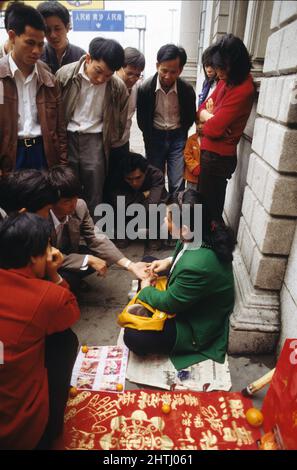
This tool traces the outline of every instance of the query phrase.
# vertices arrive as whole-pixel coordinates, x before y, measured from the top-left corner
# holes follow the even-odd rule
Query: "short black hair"
[[[0,170],[3,174],[5,173],[9,173],[12,171],[13,167],[12,161],[10,157],[7,155],[3,154],[1,155],[0,156]]]
[[[38,5],[37,9],[44,19],[49,18],[47,17],[55,16],[59,17],[65,26],[66,28],[70,22],[70,15],[68,10],[61,4],[57,1],[45,1]]]
[[[177,204],[181,208],[182,205],[188,205],[190,209],[190,227],[191,232],[194,232],[195,215],[195,205],[200,204],[202,207],[202,241],[206,243],[215,253],[218,259],[223,263],[230,263],[233,259],[233,253],[235,245],[235,238],[232,229],[223,223],[213,221],[211,217],[209,207],[206,200],[201,193],[192,189],[188,189],[182,193],[171,195],[166,202],[167,205]],[[182,215],[182,211],[180,211],[180,228],[183,222]]]
[[[39,12],[34,8],[28,5],[24,4],[19,4],[17,8],[13,7],[8,15],[7,22],[7,26],[8,30],[12,30],[19,36],[24,33],[26,26],[29,26],[35,29],[45,32],[46,28],[43,18]]]
[[[173,44],[166,44],[160,48],[157,54],[157,63],[161,63],[165,61],[174,60],[178,58],[179,58],[180,64],[181,68],[182,66],[183,68],[187,61],[187,55],[185,50],[183,47],[179,47]]]
[[[202,56],[201,60],[203,67],[209,66],[213,67],[212,56],[211,51],[212,53],[213,46],[209,46],[208,48],[204,50]]]
[[[247,78],[251,68],[251,62],[249,54],[246,47],[241,39],[231,34],[226,34],[215,44],[211,50],[212,60],[214,68],[220,68],[224,70],[229,69],[228,74],[228,83],[234,85],[239,85]]]
[[[14,172],[4,176],[0,180],[0,206],[9,214],[16,212],[25,207],[30,212],[35,212],[50,204],[54,204],[58,201],[59,197],[57,190],[53,188],[48,178],[47,174],[40,170],[32,169],[27,169]]]
[[[49,222],[45,219],[35,214],[27,213],[23,213],[5,218],[0,224],[0,268],[7,269],[15,269],[25,267],[28,265],[32,256],[41,256],[45,254],[48,244],[51,232],[51,228]]]
[[[120,44],[116,41],[112,39],[108,39],[99,37],[93,39],[89,45],[89,53],[92,60],[103,60],[112,71],[118,70],[123,66],[124,62],[124,50]]]
[[[144,70],[145,66],[145,58],[143,54],[137,49],[132,47],[126,47],[124,51],[124,63],[123,67],[125,67],[128,65],[139,68],[140,70]]]
[[[21,1],[11,1],[7,6],[5,12],[4,21],[4,25],[7,32],[10,29],[8,25],[9,25],[9,17],[11,13],[11,12],[15,11],[17,12],[20,6],[24,5],[25,4]]]
[[[49,170],[49,180],[52,186],[59,194],[59,198],[71,198],[78,197],[81,193],[81,186],[77,175],[72,167],[67,165],[56,165]]]
[[[121,166],[122,170],[122,175],[125,176],[138,169],[144,173],[146,172],[148,164],[148,161],[140,154],[132,152],[127,152],[124,156],[122,160]]]

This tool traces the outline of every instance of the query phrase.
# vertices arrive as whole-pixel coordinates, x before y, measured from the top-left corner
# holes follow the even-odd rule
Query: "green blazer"
[[[227,348],[229,325],[229,316],[233,309],[234,303],[234,283],[232,267],[232,263],[225,264],[220,262],[213,250],[202,245],[202,247],[185,251],[176,264],[170,276],[166,291],[160,291],[153,287],[146,287],[139,293],[139,299],[160,310],[168,313],[175,314],[177,336],[175,345],[170,358],[177,369],[181,369],[210,358],[223,364]],[[178,240],[174,254],[174,259],[183,247],[182,243]]]

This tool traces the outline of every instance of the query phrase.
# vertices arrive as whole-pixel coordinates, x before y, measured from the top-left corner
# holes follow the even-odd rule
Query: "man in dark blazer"
[[[192,86],[179,77],[187,60],[187,56],[185,50],[172,44],[166,44],[159,49],[157,56],[157,73],[145,81],[139,88],[137,99],[137,118],[138,126],[142,130],[147,157],[150,164],[165,172],[165,164],[167,164],[167,170],[170,193],[174,193],[183,189],[183,172],[184,168],[183,153],[188,131],[195,119],[195,92]]]

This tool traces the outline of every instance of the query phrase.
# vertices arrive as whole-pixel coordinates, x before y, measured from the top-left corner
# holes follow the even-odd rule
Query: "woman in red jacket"
[[[255,90],[250,70],[251,64],[248,52],[243,41],[229,33],[210,49],[213,65],[219,78],[219,83],[210,98],[200,106],[197,113],[200,121],[201,143],[201,170],[198,185],[199,192],[203,194],[209,205],[212,215],[212,219],[221,222],[224,204],[227,181],[235,170],[237,161],[237,145],[244,131],[254,100]]]

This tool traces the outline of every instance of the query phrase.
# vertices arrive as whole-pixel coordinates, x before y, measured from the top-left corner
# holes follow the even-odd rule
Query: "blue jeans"
[[[16,158],[16,170],[27,169],[35,169],[39,170],[43,169],[47,169],[48,167],[44,151],[43,142],[41,137],[38,137],[35,144],[27,147],[21,142],[23,141],[18,141],[17,151]],[[28,141],[32,141],[34,139],[27,139]]]
[[[149,163],[158,168],[165,174],[165,165],[167,162],[167,171],[169,188],[169,192],[172,194],[184,190],[184,181],[183,177],[184,169],[184,161],[183,152],[185,145],[187,136],[184,130],[180,128],[174,130],[166,131],[155,129],[153,128],[151,140],[146,147],[146,155]]]

